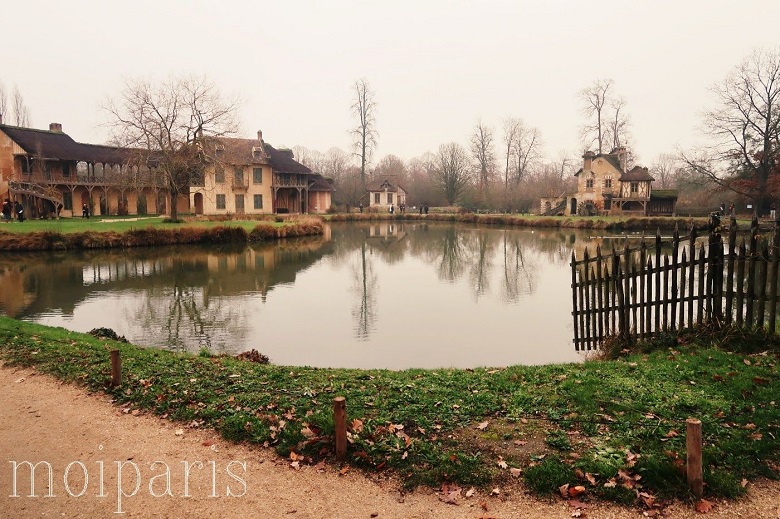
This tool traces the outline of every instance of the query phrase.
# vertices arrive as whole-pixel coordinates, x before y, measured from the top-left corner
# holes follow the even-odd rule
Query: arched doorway
[[[200,215],[204,214],[203,201],[203,194],[201,193],[195,193],[194,196],[194,204],[195,214]]]

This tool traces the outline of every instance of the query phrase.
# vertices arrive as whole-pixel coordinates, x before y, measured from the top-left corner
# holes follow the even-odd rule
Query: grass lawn
[[[0,223],[0,232],[24,233],[37,232],[54,232],[64,234],[83,232],[123,232],[131,230],[148,228],[173,229],[184,227],[193,227],[212,228],[218,226],[239,226],[250,232],[258,224],[258,220],[195,221],[176,223],[165,223],[163,216],[94,216],[88,219],[79,218],[69,218],[38,220],[26,220],[22,222]],[[276,222],[272,219],[262,221],[279,226],[285,225],[285,222]]]
[[[684,474],[686,418],[695,417],[703,422],[706,495],[734,497],[744,493],[743,479],[780,476],[780,378],[777,339],[740,333],[667,336],[647,351],[626,355],[616,360],[594,360],[579,364],[496,368],[387,371],[383,370],[325,369],[254,364],[228,357],[184,355],[130,345],[0,317],[0,357],[12,364],[30,366],[63,379],[112,394],[116,402],[195,427],[215,427],[226,439],[267,445],[294,462],[315,463],[334,454],[332,401],[335,396],[346,396],[349,428],[348,463],[371,472],[395,474],[406,486],[450,484],[471,485],[512,485],[523,481],[532,491],[550,495],[566,484],[584,489],[579,499],[594,497],[632,503],[643,492],[659,502],[668,497],[690,498]],[[109,349],[122,351],[124,382],[117,390],[106,386],[110,376]]]

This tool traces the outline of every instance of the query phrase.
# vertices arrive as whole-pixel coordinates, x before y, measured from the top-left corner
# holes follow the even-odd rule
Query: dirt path
[[[515,490],[494,498],[478,493],[458,506],[442,503],[432,491],[420,491],[402,496],[393,486],[374,483],[352,470],[341,476],[334,467],[303,466],[297,471],[286,461],[278,459],[272,451],[225,443],[213,431],[188,429],[154,417],[132,415],[111,404],[106,396],[91,394],[28,369],[16,369],[0,366],[0,518],[62,517],[67,518],[137,517],[194,518],[368,518],[472,518],[570,518],[575,510],[562,500],[542,502]],[[717,503],[710,517],[780,518],[780,482],[763,482],[752,487],[749,498],[737,503]],[[601,505],[587,508],[583,517],[606,519],[643,516],[639,511]],[[24,462],[48,462],[52,468],[54,497],[48,496],[47,467],[43,464],[36,466],[34,496],[30,497],[30,468]],[[701,517],[688,506],[680,504],[667,508],[665,517],[682,518]],[[479,505],[485,501],[487,512]],[[203,462],[202,470],[195,461]]]

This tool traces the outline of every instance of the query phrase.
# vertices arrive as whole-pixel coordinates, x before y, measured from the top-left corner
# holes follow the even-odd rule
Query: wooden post
[[[572,283],[571,281],[572,295],[572,306],[573,310],[572,312],[573,320],[574,340],[575,350],[579,351],[581,347],[579,334],[578,323],[579,315],[578,311],[577,288],[577,263],[575,251],[572,250],[571,264],[572,270],[571,275]]]
[[[346,458],[347,439],[346,434],[346,408],[345,397],[335,397],[333,401],[333,417],[335,432],[336,456],[337,460],[342,461]]]
[[[687,435],[686,440],[687,466],[686,466],[687,480],[691,488],[694,495],[698,498],[702,498],[703,494],[702,444],[702,438],[701,421],[690,417],[686,422]]]
[[[111,387],[117,387],[121,386],[122,376],[121,371],[121,359],[119,350],[115,349],[110,351],[111,377]]]

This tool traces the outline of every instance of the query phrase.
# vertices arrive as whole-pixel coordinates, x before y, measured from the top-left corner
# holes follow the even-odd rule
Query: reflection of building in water
[[[404,225],[393,222],[385,222],[387,221],[371,224],[368,228],[368,233],[367,237],[370,244],[381,243],[388,244],[402,241],[407,235]]]
[[[91,253],[65,256],[52,254],[16,256],[12,259],[0,263],[0,310],[11,317],[24,317],[38,315],[56,309],[67,315],[72,315],[75,307],[95,293],[129,290],[153,292],[166,287],[193,287],[202,289],[203,304],[208,304],[209,297],[257,292],[264,297],[276,285],[294,282],[298,272],[307,268],[330,251],[329,240],[324,236],[287,239],[282,247],[275,243],[224,251],[197,247],[182,247]]]
[[[5,267],[0,267],[0,300],[0,308],[8,315],[15,316],[35,298],[35,294],[25,292],[23,283],[24,279],[22,269]]]

